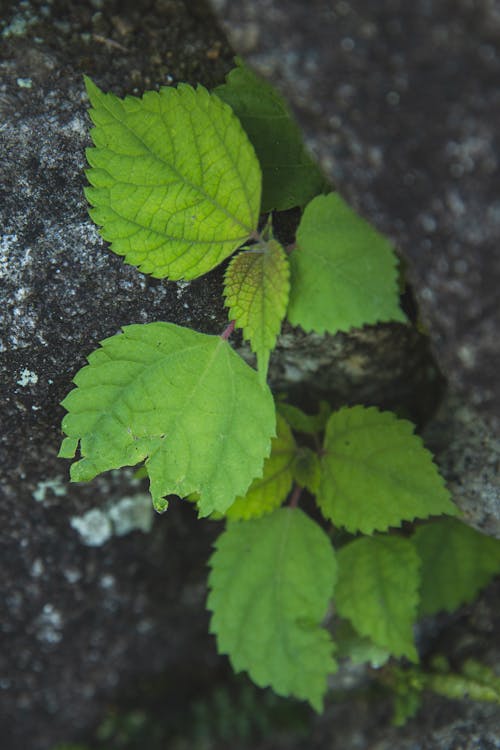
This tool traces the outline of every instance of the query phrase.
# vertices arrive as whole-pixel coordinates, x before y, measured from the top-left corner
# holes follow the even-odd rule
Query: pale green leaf
[[[392,526],[399,526],[402,522],[446,513],[452,515],[457,512],[430,453],[424,446],[420,437],[414,434],[414,425],[407,420],[399,419],[391,412],[381,412],[373,407],[356,406],[343,408],[331,416],[326,428],[321,482],[317,500],[323,514],[336,525],[344,527],[349,531],[369,534],[376,530],[382,531]]]
[[[486,536],[456,519],[443,519],[422,526],[416,530],[413,540],[422,562],[422,575],[420,611],[422,615],[433,614],[442,610],[453,611],[461,605],[472,601],[481,589],[487,585],[493,576],[500,573],[500,540]]]
[[[338,578],[335,596],[335,605],[339,614],[350,621],[359,634],[368,638],[376,645],[387,650],[396,657],[404,656],[413,661],[419,660],[414,643],[412,627],[417,615],[419,576],[419,558],[411,541],[401,538],[388,536],[363,537],[347,544],[337,553],[338,565]]]
[[[257,75],[238,60],[237,67],[229,73],[226,83],[216,88],[214,92],[233,108],[255,149],[263,171],[263,186],[262,211],[281,210],[304,205],[327,187],[325,178],[305,148],[300,130],[293,118],[287,105],[277,90]]]
[[[291,274],[291,287],[288,317],[292,325],[299,325],[306,331],[335,333],[380,322],[407,320],[399,306],[398,273],[397,260],[390,242],[353,211],[338,193],[331,193],[325,196],[318,196],[306,206],[297,232],[296,249],[290,254]]]
[[[235,320],[237,328],[242,328],[245,339],[249,340],[252,349],[257,355],[258,367],[262,380],[266,379],[270,353],[274,347],[287,309],[289,290],[289,263],[283,247],[273,239],[253,245],[233,258],[226,271],[224,288],[225,304],[229,309],[229,317]]]
[[[211,632],[217,635],[218,651],[228,655],[235,671],[246,670],[254,682],[261,687],[270,686],[278,694],[308,700],[316,710],[320,710],[327,687],[327,676],[336,670],[331,637],[320,625],[325,616],[334,588],[336,569],[334,552],[326,533],[299,509],[281,508],[270,515],[244,522],[230,522],[225,532],[217,539],[215,551],[210,560],[211,572],[209,578],[211,592],[208,599],[208,608],[212,611]]]
[[[79,441],[81,459],[70,468],[72,481],[87,481],[104,471],[145,462],[155,507],[160,510],[166,507],[167,494],[187,495],[198,491],[200,516],[216,510],[224,512],[238,495],[244,494],[255,476],[261,473],[275,429],[274,403],[269,389],[259,383],[257,373],[244,362],[221,337],[203,334],[168,323],[157,322],[144,325],[131,325],[124,328],[123,333],[104,340],[99,348],[88,357],[89,364],[78,372],[74,380],[76,386],[62,403],[68,412],[61,426],[68,437]]]
[[[271,442],[271,454],[264,462],[263,475],[253,481],[247,493],[244,497],[237,498],[226,512],[227,518],[231,520],[246,520],[259,517],[275,510],[285,501],[292,487],[294,460],[297,448],[291,430],[283,418],[278,415],[276,426],[277,435]]]
[[[125,257],[125,261],[158,278],[192,279],[212,269],[242,245],[257,227],[260,206],[261,172],[254,150],[231,108],[199,86],[196,90],[185,84],[146,93],[141,99],[129,96],[122,100],[110,93],[104,94],[87,77],[86,84],[92,107],[90,114],[95,126],[90,132],[96,148],[87,149],[87,158],[91,168],[86,174],[92,187],[87,188],[86,195],[93,208],[90,214],[114,252]]]

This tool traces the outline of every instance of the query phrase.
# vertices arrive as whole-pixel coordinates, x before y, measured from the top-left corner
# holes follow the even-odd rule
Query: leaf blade
[[[230,520],[246,520],[260,517],[275,510],[285,501],[292,487],[294,460],[297,448],[291,431],[283,418],[278,415],[276,429],[277,435],[271,442],[271,452],[269,456],[264,462],[263,476],[254,480],[245,496],[237,498],[226,512],[226,517]]]
[[[444,610],[451,612],[461,605],[472,601],[480,590],[486,586],[494,575],[500,573],[500,540],[486,536],[456,519],[443,519],[417,528],[412,538],[422,562],[422,574],[420,615],[429,615]]]
[[[155,506],[162,511],[166,506],[163,498],[170,493],[184,496],[194,492],[200,493],[199,515],[207,515],[215,510],[224,512],[238,494],[244,494],[255,475],[261,472],[264,459],[268,454],[275,427],[274,407],[270,391],[259,383],[257,375],[220,337],[206,335],[168,323],[125,326],[123,333],[100,342],[102,347],[88,357],[89,364],[73,378],[77,387],[62,402],[67,411],[62,427],[68,438],[79,441],[81,459],[72,466],[72,480],[85,481],[104,471],[145,461]]]
[[[257,226],[260,198],[260,168],[252,147],[230,108],[200,86],[196,90],[183,83],[177,89],[164,88],[157,92],[147,92],[142,98],[128,97],[122,100],[112,94],[105,94],[87,78],[86,85],[92,108],[90,113],[95,126],[90,132],[95,146],[86,152],[90,167],[86,174],[92,186],[86,190],[93,220],[100,226],[102,237],[112,243],[111,249],[144,272],[160,278],[191,279],[211,270],[243,243]]]
[[[231,106],[240,120],[250,140],[254,146],[263,171],[263,184],[262,211],[284,210],[297,206],[302,206],[319,193],[324,191],[327,185],[325,178],[305,147],[300,130],[292,116],[286,103],[274,87],[258,76],[237,59],[237,67],[230,71],[224,84],[215,88],[214,93]]]
[[[331,193],[313,199],[305,208],[297,233],[297,246],[290,256],[291,272],[291,287],[288,317],[291,325],[299,325],[305,330],[333,334],[370,324],[389,321],[405,322],[406,318],[399,306],[397,260],[389,242],[351,209],[337,193]]]
[[[360,635],[368,638],[376,645],[398,657],[405,656],[413,661],[419,661],[414,643],[412,627],[417,615],[419,576],[419,559],[411,542],[403,538],[383,536],[361,538],[347,544],[337,554],[339,569],[335,600],[339,614],[349,620]]]
[[[398,419],[392,412],[381,412],[374,407],[343,407],[331,416],[326,427],[318,503],[324,516],[353,533],[360,531],[367,534],[401,525],[403,520],[410,521],[444,513],[452,515],[457,512],[429,451],[424,447],[420,437],[413,434],[414,426],[406,420]]]
[[[225,274],[224,292],[225,304],[229,309],[229,318],[236,320],[236,326],[243,329],[244,338],[250,341],[251,348],[257,356],[259,371],[264,382],[266,378],[270,353],[274,347],[287,309],[290,284],[288,259],[282,246],[273,239],[253,246],[246,251],[242,251],[232,259]]]
[[[216,543],[216,550],[210,560],[211,572],[209,578],[210,590],[208,606],[212,613],[210,630],[217,635],[219,652],[228,654],[235,671],[247,670],[254,681],[262,687],[269,685],[280,695],[292,695],[308,701],[319,711],[326,688],[326,676],[336,668],[332,654],[333,645],[326,631],[319,626],[324,616],[334,587],[336,568],[334,553],[326,534],[299,509],[283,508],[266,517],[249,521],[230,523]]]

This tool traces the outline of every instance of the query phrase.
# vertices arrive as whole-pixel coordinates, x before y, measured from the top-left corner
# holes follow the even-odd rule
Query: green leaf
[[[273,239],[266,242],[257,243],[233,258],[226,271],[224,288],[225,304],[229,309],[229,318],[235,319],[237,327],[242,328],[244,337],[250,341],[251,348],[257,355],[259,372],[262,380],[266,380],[270,352],[274,348],[288,304],[289,286],[289,263],[283,247]]]
[[[153,501],[158,510],[166,509],[165,495],[172,494],[184,496],[197,491],[200,495],[199,506],[200,515],[205,516],[216,510],[224,512],[237,496],[245,493],[253,478],[260,473],[275,429],[275,410],[270,390],[259,383],[257,374],[219,337],[206,335],[168,323],[125,326],[123,333],[104,340],[100,348],[88,357],[89,365],[81,369],[74,379],[76,386],[62,403],[68,412],[61,426],[68,437],[79,441],[81,460],[71,466],[72,481],[87,481],[104,471],[145,462]]]
[[[343,408],[331,416],[326,428],[321,482],[317,500],[324,516],[353,533],[360,532],[370,534],[375,530],[383,531],[392,526],[399,526],[402,522],[444,513],[455,514],[457,510],[432,459],[432,455],[423,445],[421,438],[413,434],[414,425],[406,420],[398,419],[392,412],[380,412],[374,407],[355,406]]]
[[[259,687],[271,686],[277,694],[308,700],[316,710],[320,711],[327,686],[327,676],[337,668],[332,655],[333,644],[327,631],[320,627],[333,592],[336,570],[334,551],[325,532],[299,509],[280,508],[271,515],[248,521],[230,523],[216,543],[216,550],[210,560],[211,572],[209,578],[211,592],[208,599],[208,608],[212,611],[211,632],[216,634],[219,652],[228,655],[235,671],[246,670]]]
[[[361,636],[352,626],[347,620],[341,620],[339,625],[336,629],[334,634],[337,647],[337,658],[349,658],[354,665],[369,663],[372,668],[379,668],[385,664],[389,659],[391,655],[388,650],[374,644],[369,638]]]
[[[129,96],[122,100],[110,93],[105,94],[86,77],[86,87],[92,106],[90,114],[95,126],[90,132],[96,148],[87,149],[87,158],[91,168],[86,174],[92,186],[86,189],[86,197],[94,208],[89,212],[114,252],[125,257],[125,261],[158,278],[191,279],[210,271],[243,244],[257,227],[260,206],[261,172],[254,150],[230,107],[200,86],[196,90],[185,84],[146,93],[141,99]]]
[[[276,427],[277,434],[271,443],[271,454],[264,462],[263,476],[253,481],[247,493],[244,497],[237,498],[226,512],[227,518],[231,520],[246,520],[259,517],[273,511],[281,505],[289,494],[293,481],[292,469],[296,452],[296,445],[291,430],[283,418],[278,415]]]
[[[323,431],[332,411],[329,405],[326,401],[320,401],[319,408],[318,414],[310,415],[295,406],[282,401],[277,402],[277,409],[286,419],[294,431],[306,434],[315,434]]]
[[[325,196],[318,196],[306,207],[297,232],[297,248],[290,254],[291,274],[291,287],[288,317],[292,325],[299,325],[307,331],[335,333],[380,322],[407,320],[399,306],[398,275],[397,260],[389,241],[355,213],[336,192]]]
[[[453,611],[462,604],[472,601],[481,589],[485,587],[494,575],[500,573],[500,540],[489,537],[454,519],[444,519],[422,526],[416,530],[413,540],[422,562],[422,576],[420,615],[433,614],[442,610]]]
[[[410,540],[390,536],[363,537],[347,544],[337,553],[338,565],[338,577],[335,600],[336,607],[339,614],[350,621],[360,635],[367,637],[376,645],[387,650],[396,657],[404,656],[413,661],[418,660],[413,638],[412,627],[417,615],[419,576],[419,558]]]
[[[241,122],[250,140],[254,146],[263,171],[263,188],[262,211],[284,210],[297,206],[303,206],[316,195],[326,189],[327,185],[325,178],[305,148],[300,130],[293,118],[284,100],[274,88],[244,65],[241,61],[237,60],[238,67],[229,72],[226,83],[216,88],[213,92],[230,105]]]
[[[316,494],[319,488],[321,475],[321,466],[319,458],[316,452],[306,446],[301,446],[297,452],[293,466],[293,477],[300,486],[309,490],[312,494]]]

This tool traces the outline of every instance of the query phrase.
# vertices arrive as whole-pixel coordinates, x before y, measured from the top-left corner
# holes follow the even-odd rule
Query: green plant
[[[372,407],[345,407],[333,413],[326,403],[313,416],[273,396],[267,382],[268,363],[284,318],[307,331],[334,333],[384,321],[407,322],[399,306],[397,257],[388,241],[358,216],[336,192],[328,192],[323,178],[305,150],[285,104],[275,91],[240,64],[214,93],[184,85],[121,100],[86,81],[92,109],[94,148],[87,150],[90,212],[112,249],[145,273],[172,280],[197,278],[233,255],[225,273],[224,294],[230,322],[221,336],[210,336],[166,322],[126,326],[121,333],[105,340],[74,379],[75,387],[64,400],[62,458],[80,457],[71,467],[72,481],[86,481],[107,470],[143,464],[156,510],[166,511],[169,494],[187,498],[195,503],[200,517],[228,518],[210,561],[208,605],[220,653],[228,654],[235,671],[247,671],[255,683],[307,701],[320,711],[330,675],[337,669],[335,654],[382,664],[392,656],[418,662],[412,627],[419,615],[454,608],[471,599],[500,568],[500,545],[451,518],[418,526],[412,534],[404,523],[457,512],[430,455],[408,421]],[[294,246],[283,247],[273,235],[273,210],[303,206]],[[227,341],[236,326],[257,356],[257,372],[239,357]],[[315,497],[324,522],[319,523],[297,506],[303,489]],[[339,619],[333,637],[328,620],[332,601]],[[270,216],[260,225],[262,208]]]

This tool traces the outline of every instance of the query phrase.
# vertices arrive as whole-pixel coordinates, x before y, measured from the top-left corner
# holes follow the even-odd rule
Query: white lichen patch
[[[38,383],[38,374],[32,371],[25,367],[20,373],[20,378],[16,381],[19,386],[25,387],[29,385],[34,385]]]
[[[127,534],[132,531],[137,530],[147,533],[151,530],[153,522],[153,509],[151,499],[149,495],[145,493],[141,493],[130,497],[124,497],[115,505],[109,508],[109,516],[114,526],[114,533],[118,536],[122,536]]]
[[[100,546],[112,537],[113,531],[111,523],[106,513],[101,510],[95,508],[88,511],[81,516],[72,517],[70,520],[71,527],[77,531],[80,536],[83,543],[88,546]]]
[[[120,537],[137,530],[147,534],[151,529],[154,515],[150,495],[143,493],[139,493],[133,496],[121,498],[116,504],[109,504],[102,508],[95,508],[91,509],[81,516],[75,516],[70,519],[70,524],[79,534],[83,543],[88,546],[101,546],[114,535]]]
[[[67,486],[62,477],[61,476],[57,476],[52,479],[39,481],[35,490],[32,494],[33,498],[38,502],[44,503],[47,497],[47,493],[51,493],[57,497],[63,497],[67,492]]]

